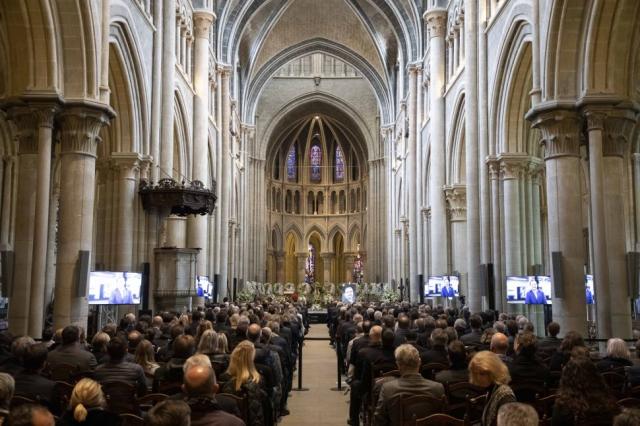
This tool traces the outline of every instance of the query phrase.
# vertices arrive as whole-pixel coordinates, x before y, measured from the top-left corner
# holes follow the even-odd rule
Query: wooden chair
[[[487,402],[488,398],[488,394],[484,394],[473,398],[469,398],[467,401],[464,421],[468,424],[475,424],[481,422],[484,407]]]
[[[551,420],[553,409],[554,404],[558,394],[552,394],[545,397],[540,398],[533,402],[534,407],[538,413],[539,418],[541,422],[544,420]]]
[[[57,400],[52,403],[56,404],[60,413],[64,412],[68,408],[71,395],[73,391],[74,385],[67,382],[61,381],[56,381],[54,386],[55,392],[53,393],[57,396]]]
[[[640,408],[640,399],[636,398],[628,397],[629,398],[624,398],[617,401],[617,404],[622,408]]]
[[[636,385],[638,386],[630,387],[630,385],[627,389],[627,395],[628,397],[639,398],[640,400],[640,385]]]
[[[157,389],[154,389],[154,393],[160,393],[168,395],[173,395],[182,392],[182,382],[166,381],[158,382]]]
[[[77,366],[70,364],[62,363],[49,366],[48,373],[52,381],[60,381],[68,383],[75,383],[75,377],[79,372],[76,367]]]
[[[438,413],[440,414],[433,414],[427,417],[418,419],[415,422],[415,426],[466,426],[467,424],[464,420],[458,419],[447,414]]]
[[[394,363],[375,363],[371,365],[370,374],[370,389],[367,389],[367,397],[363,399],[363,406],[362,410],[363,416],[363,423],[366,425],[373,423],[373,414],[375,409],[374,392],[373,392],[376,379],[383,377],[384,374],[392,372],[397,369],[397,365]]]
[[[124,414],[120,414],[119,416],[121,420],[121,426],[144,426],[144,422],[143,418],[133,414],[125,413]]]
[[[401,398],[399,402],[400,406],[400,424],[404,426],[413,426],[418,418],[426,417],[431,414],[446,411],[447,402],[445,395],[441,398],[436,398],[426,395],[413,395]]]
[[[137,399],[137,404],[141,411],[147,411],[157,404],[168,399],[168,395],[160,393],[152,393],[143,396],[143,397]]]
[[[448,369],[449,367],[448,365],[440,363],[428,363],[421,366],[421,375],[425,378],[431,380],[435,380],[435,374],[440,371]]]
[[[515,395],[518,402],[532,403],[538,399],[547,396],[547,389],[544,381],[537,381],[529,380],[531,381],[513,382],[510,385]]]
[[[384,373],[380,376],[382,377],[398,377],[401,375],[399,370],[395,369]]]
[[[246,423],[248,423],[249,417],[249,404],[247,398],[238,396],[234,394],[226,393],[218,393],[215,398],[220,398],[220,397],[235,401],[241,414],[242,420]]]
[[[127,382],[121,381],[108,381],[101,384],[107,402],[107,406],[110,411],[116,414],[131,414],[140,415],[140,409],[138,405],[137,396],[135,386]]]
[[[14,395],[10,402],[10,405],[11,409],[26,404],[38,404],[38,401],[31,399],[21,395]]]
[[[472,384],[469,382],[458,382],[453,384],[445,383],[444,387],[448,402],[448,414],[458,418],[463,419],[466,412],[467,402],[468,399],[473,398],[486,393],[486,389]]]
[[[613,394],[619,399],[624,397],[626,382],[626,376],[618,373],[612,372],[606,372],[601,374],[605,382]]]

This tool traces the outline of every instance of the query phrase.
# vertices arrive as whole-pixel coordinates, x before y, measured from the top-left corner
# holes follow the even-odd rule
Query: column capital
[[[218,64],[217,67],[217,72],[220,74],[221,78],[229,78],[232,71],[232,67],[231,65],[223,64]]]
[[[500,155],[496,158],[500,163],[500,176],[503,180],[518,179],[528,168],[531,158],[527,153],[505,153]]]
[[[538,128],[542,134],[541,144],[545,145],[545,160],[561,157],[580,157],[580,148],[581,120],[576,111],[568,109],[558,108],[536,111],[528,115],[533,124],[533,127]]]
[[[407,69],[410,74],[417,74],[417,73],[422,71],[422,63],[420,62],[413,62],[409,64],[408,63]]]
[[[104,106],[82,105],[65,108],[60,114],[61,154],[68,154],[74,153],[96,157],[97,144],[100,140],[99,133],[103,126],[108,124],[113,115],[113,111],[108,107]]]
[[[431,211],[430,207],[426,207],[426,206],[421,208],[421,213],[425,219],[431,218],[430,217],[431,215]]]
[[[540,183],[538,181],[541,174],[544,169],[544,165],[543,161],[538,158],[534,157],[530,157],[529,162],[527,165],[527,168],[525,172],[528,179],[531,179],[534,184]]]
[[[607,116],[605,123],[605,138],[603,146],[603,156],[613,156],[624,157],[624,153],[627,145],[630,141],[632,137],[634,128],[636,124],[635,115],[633,112],[626,110],[618,110]]]
[[[394,235],[396,235],[396,237],[400,237],[402,234],[402,230],[401,228],[397,228],[395,229],[394,230]]]
[[[135,172],[140,171],[141,156],[137,153],[129,153],[115,152],[111,154],[111,161],[114,166],[120,173],[122,178],[127,179],[135,179]]]
[[[429,34],[430,38],[439,37],[444,37],[446,31],[447,17],[447,9],[436,8],[427,11],[423,14],[423,18],[427,24],[429,30]]]
[[[16,130],[16,136],[18,143],[18,155],[29,154],[37,154],[37,143],[36,126],[38,122],[37,118],[32,109],[26,106],[17,106],[9,109],[7,115],[10,121],[14,123]]]
[[[490,180],[497,180],[500,176],[500,163],[497,157],[493,156],[488,156],[485,160],[486,164],[488,165],[489,169]]]
[[[445,197],[447,202],[449,214],[452,222],[465,221],[467,216],[466,197],[466,185],[455,184],[457,185],[445,186],[444,189]]]
[[[208,39],[211,26],[216,19],[216,15],[211,11],[204,9],[197,9],[193,11],[193,22],[195,37],[198,38]]]

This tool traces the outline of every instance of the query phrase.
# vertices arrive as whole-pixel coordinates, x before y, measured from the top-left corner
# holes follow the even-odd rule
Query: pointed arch
[[[449,145],[447,150],[448,158],[447,176],[446,183],[451,184],[464,183],[466,179],[465,166],[465,94],[461,92],[456,100],[452,124],[449,135]]]

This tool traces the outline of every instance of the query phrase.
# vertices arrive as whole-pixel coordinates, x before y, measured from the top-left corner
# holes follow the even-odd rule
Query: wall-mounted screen
[[[126,272],[95,271],[90,273],[89,292],[88,296],[89,304],[140,304],[140,300],[142,277],[142,273]]]
[[[594,284],[593,275],[586,275],[585,277],[585,281],[586,303],[589,304],[594,304],[595,302],[595,297]]]
[[[212,284],[209,280],[209,276],[196,276],[196,292],[198,297],[210,298],[212,293]]]
[[[438,296],[451,298],[459,296],[459,276],[430,276],[424,285],[423,292],[423,297],[434,297]]]
[[[532,304],[551,304],[551,281],[550,277],[544,276],[508,276],[506,280],[507,303]]]

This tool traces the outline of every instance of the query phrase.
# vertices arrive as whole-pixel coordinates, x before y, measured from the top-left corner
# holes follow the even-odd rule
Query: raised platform
[[[326,309],[322,309],[324,310],[309,310],[308,312],[309,318],[309,322],[312,324],[326,324],[327,320],[328,313]]]

